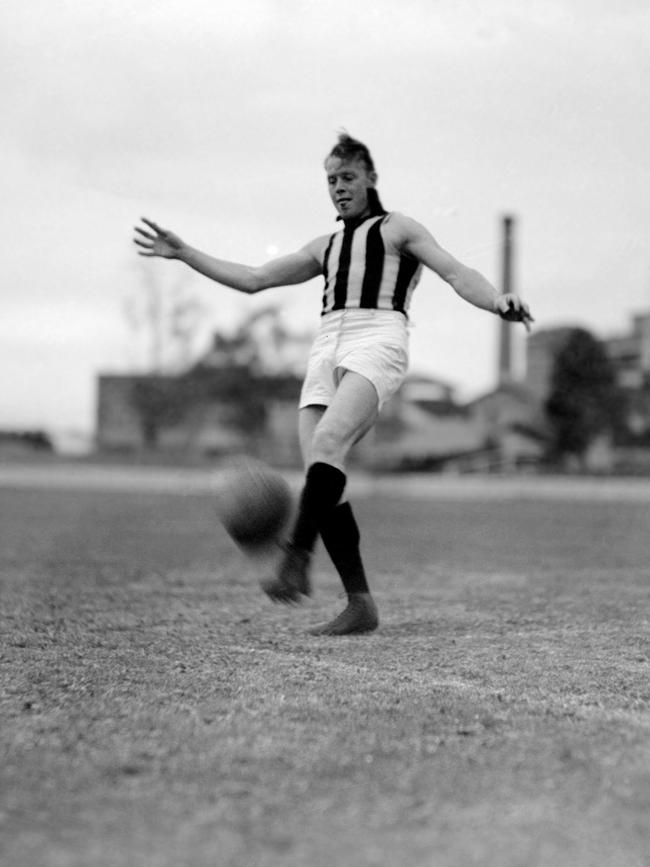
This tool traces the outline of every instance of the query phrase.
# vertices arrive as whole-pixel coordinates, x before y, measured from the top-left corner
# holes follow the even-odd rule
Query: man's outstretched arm
[[[529,324],[533,319],[527,304],[515,293],[502,294],[479,272],[463,264],[441,247],[432,235],[420,223],[400,215],[398,229],[404,251],[411,255],[436,273],[454,289],[460,297],[477,307],[494,313],[510,321],[522,321],[528,330]]]
[[[250,266],[215,258],[187,244],[176,234],[159,226],[149,219],[141,218],[147,228],[136,227],[134,242],[139,248],[139,254],[146,257],[161,257],[181,261],[202,275],[223,285],[248,294],[253,294],[268,288],[305,282],[321,273],[321,267],[315,251],[315,241],[298,251],[270,261],[260,266]]]

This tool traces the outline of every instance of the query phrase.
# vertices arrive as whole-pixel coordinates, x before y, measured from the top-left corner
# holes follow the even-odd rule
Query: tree
[[[162,376],[143,376],[134,380],[131,395],[132,403],[138,414],[144,445],[149,449],[156,449],[161,429],[175,426],[185,418],[196,395],[186,388],[179,377]]]
[[[623,410],[623,396],[617,385],[614,369],[601,343],[586,330],[577,327],[569,335],[564,345],[555,358],[550,385],[550,393],[545,405],[545,409],[551,432],[549,456],[553,461],[561,461],[572,456],[583,464],[588,449],[598,437],[604,434],[613,434],[621,427]]]
[[[185,285],[188,278],[185,272],[164,274],[152,263],[145,264],[143,260],[138,263],[141,285],[124,299],[123,311],[133,339],[133,348],[141,359],[144,354],[145,361],[137,363],[154,376],[186,369],[194,356],[196,340],[200,333],[202,320],[207,309],[200,299],[186,290]]]
[[[311,335],[306,332],[296,332],[287,328],[282,320],[282,313],[275,304],[250,312],[232,333],[215,332],[210,350],[184,375],[204,397],[206,403],[216,401],[228,406],[230,423],[253,448],[256,440],[264,436],[268,420],[269,400],[297,392],[297,371],[303,370]]]

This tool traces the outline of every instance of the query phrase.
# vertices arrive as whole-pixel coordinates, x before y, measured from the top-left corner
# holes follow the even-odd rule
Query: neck
[[[368,209],[356,216],[346,217],[339,217],[345,224],[350,223],[359,223],[367,219],[372,215]]]
[[[336,220],[342,220],[345,224],[359,222],[373,216],[384,215],[388,212],[384,208],[374,187],[368,188],[368,203],[362,214],[355,217],[345,218],[339,215]]]

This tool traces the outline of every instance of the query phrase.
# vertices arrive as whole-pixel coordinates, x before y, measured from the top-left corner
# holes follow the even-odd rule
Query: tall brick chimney
[[[499,320],[498,376],[498,386],[510,383],[514,380],[512,332],[513,324],[504,320]],[[512,266],[514,239],[513,241],[515,220],[513,216],[507,215],[503,217],[502,270],[501,292],[505,294],[514,291],[512,287],[513,281],[513,270]]]

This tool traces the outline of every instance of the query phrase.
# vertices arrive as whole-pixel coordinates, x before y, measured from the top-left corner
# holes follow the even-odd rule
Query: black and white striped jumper
[[[406,316],[413,291],[419,280],[422,268],[417,260],[386,247],[381,231],[382,225],[390,215],[381,214],[359,219],[344,221],[344,228],[331,236],[325,251],[323,263],[323,273],[325,281],[322,303],[322,315],[338,310],[351,309],[377,309],[398,311]]]

